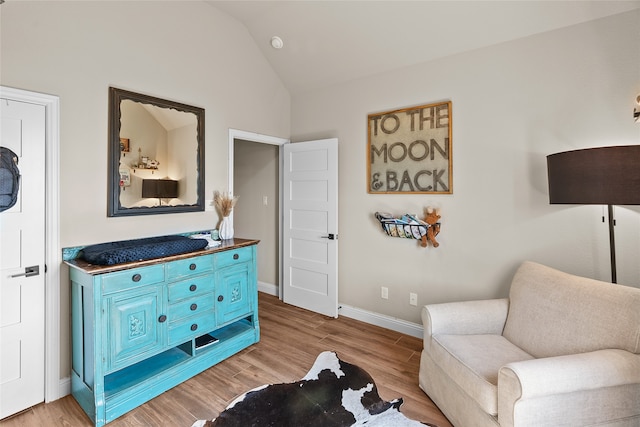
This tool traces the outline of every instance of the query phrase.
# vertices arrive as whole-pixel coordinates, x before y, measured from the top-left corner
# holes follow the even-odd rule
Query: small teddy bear
[[[440,228],[440,223],[438,222],[441,217],[438,210],[429,207],[425,209],[425,214],[424,221],[429,225],[426,236],[423,236],[422,246],[425,247],[427,246],[427,241],[430,241],[434,247],[438,247],[439,243],[437,242],[435,237],[439,234]]]

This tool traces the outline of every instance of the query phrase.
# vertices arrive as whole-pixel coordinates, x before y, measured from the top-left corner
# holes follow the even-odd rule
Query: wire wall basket
[[[376,212],[375,217],[379,222],[383,231],[390,237],[405,238],[410,239],[421,240],[421,246],[427,247],[427,240],[432,240],[433,245],[437,248],[437,242],[435,242],[435,237],[439,232],[441,223],[437,222],[432,225],[418,218],[414,215],[406,214],[399,218],[394,217],[390,214],[386,213]],[[429,228],[432,229],[430,234]]]

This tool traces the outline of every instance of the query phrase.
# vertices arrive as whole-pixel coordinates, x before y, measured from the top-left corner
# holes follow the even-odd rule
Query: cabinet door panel
[[[248,263],[245,263],[221,269],[217,272],[216,280],[217,302],[216,311],[219,324],[227,323],[249,314],[253,310],[254,299],[250,293],[249,288],[252,272]]]
[[[107,343],[105,347],[108,351],[106,363],[106,370],[110,372],[144,359],[162,350],[166,340],[166,318],[162,319],[165,303],[164,305],[163,286],[152,286],[116,294],[105,300],[105,323],[103,327],[106,332]]]

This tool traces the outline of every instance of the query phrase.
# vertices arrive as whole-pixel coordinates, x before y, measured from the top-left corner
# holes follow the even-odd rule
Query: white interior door
[[[338,139],[333,139],[287,144],[283,145],[283,193],[282,197],[283,217],[282,243],[283,247],[283,301],[287,303],[333,317],[338,317],[338,249],[337,245],[338,229]]]
[[[0,214],[0,419],[44,401],[45,357],[45,291],[44,287],[45,231],[45,106],[2,98],[0,102],[0,145],[11,149],[18,157],[21,176],[19,199],[16,205]],[[37,269],[39,274],[32,273]]]

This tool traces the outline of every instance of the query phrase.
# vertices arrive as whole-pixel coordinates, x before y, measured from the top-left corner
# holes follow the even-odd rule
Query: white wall
[[[234,194],[239,196],[233,217],[235,233],[237,237],[249,237],[261,240],[257,250],[258,255],[257,266],[259,283],[277,287],[279,283],[279,211],[278,206],[279,186],[279,146],[235,139],[234,172]],[[265,196],[268,204],[263,204]]]
[[[633,102],[640,89],[640,15],[637,11],[456,56],[297,96],[293,101],[242,25],[202,2],[10,1],[0,6],[0,81],[1,85],[58,95],[61,101],[61,247],[209,228],[219,221],[214,211],[132,218],[107,218],[107,87],[114,86],[206,108],[206,197],[211,199],[214,190],[227,190],[228,128],[287,138],[291,128],[294,140],[338,137],[340,162],[340,302],[419,323],[419,308],[408,306],[408,292],[418,292],[419,304],[505,295],[512,273],[522,260],[531,259],[578,274],[605,280],[609,278],[607,230],[598,207],[549,206],[547,197],[545,155],[555,152],[592,146],[640,143],[640,126],[631,122]],[[453,195],[370,195],[366,193],[366,114],[447,99],[453,101]],[[372,216],[375,211],[420,212],[427,204],[442,208],[441,247],[422,249],[413,242],[384,236]],[[618,281],[640,287],[640,208],[617,208]],[[61,296],[61,376],[69,376],[68,276],[63,268]],[[390,287],[389,300],[380,300],[380,286]]]
[[[549,205],[546,174],[546,155],[565,150],[608,145],[640,143],[640,125],[632,123],[634,100],[640,91],[640,10],[450,57],[293,97],[292,102],[292,141],[339,137],[339,301],[344,304],[418,323],[421,304],[505,296],[514,271],[524,259],[540,262],[572,273],[609,281],[610,277],[607,225],[601,222],[602,207]],[[373,195],[366,193],[367,114],[442,101],[452,100],[453,195]],[[420,213],[426,205],[441,208],[442,224],[438,248],[420,248],[415,241],[386,237],[373,217],[373,212]],[[617,208],[617,228],[618,282],[640,287],[640,211],[639,207]],[[418,307],[409,306],[409,291],[419,293]],[[389,300],[380,299],[380,286],[389,286]]]
[[[215,8],[199,1],[153,2],[142,1],[122,2],[30,1],[26,2],[8,2],[2,5],[2,49],[1,80],[3,85],[54,94],[61,97],[61,204],[63,208],[61,238],[63,247],[210,227],[216,221],[215,212],[155,216],[153,222],[144,217],[115,219],[106,217],[107,183],[107,97],[109,85],[202,107],[206,112],[206,197],[211,199],[214,189],[227,190],[227,140],[229,127],[287,137],[289,130],[289,95],[244,28]],[[176,219],[189,217],[188,224]]]
[[[234,128],[264,134],[285,137],[289,135],[290,101],[289,94],[262,55],[244,27],[215,8],[199,1],[90,1],[8,1],[0,7],[0,48],[2,56],[0,66],[0,85],[59,95],[61,109],[60,164],[61,247],[213,228],[219,221],[214,211],[107,219],[108,87],[112,86],[205,108],[205,160],[206,164],[205,197],[212,200],[214,190],[226,191],[228,187],[228,128]],[[61,377],[69,376],[69,293],[68,270],[63,267],[61,281]]]

